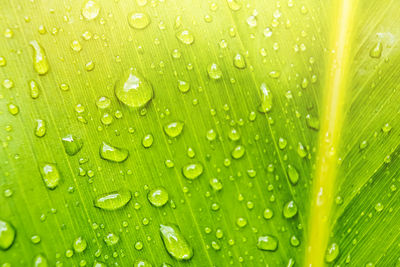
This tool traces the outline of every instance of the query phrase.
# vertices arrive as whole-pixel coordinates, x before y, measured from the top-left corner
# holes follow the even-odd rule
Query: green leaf
[[[0,2],[0,130],[0,266],[148,266],[184,266],[344,266],[394,266],[399,263],[399,207],[398,194],[400,166],[399,153],[400,52],[399,48],[400,2],[395,0],[369,1],[365,0],[205,1],[122,1],[58,1],[5,1]]]

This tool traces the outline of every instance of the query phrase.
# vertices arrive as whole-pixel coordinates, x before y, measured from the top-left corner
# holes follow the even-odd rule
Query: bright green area
[[[326,66],[331,44],[330,33],[339,20],[332,9],[334,0],[243,1],[239,0],[181,1],[120,0],[110,1],[44,0],[24,1],[2,0],[0,7],[0,266],[112,266],[117,263],[121,266],[160,266],[164,263],[179,266],[303,266],[310,232],[309,219],[319,137],[325,135],[320,129],[326,80],[333,66]],[[375,266],[394,266],[398,261],[400,240],[399,161],[400,109],[400,33],[399,0],[353,1],[352,33],[346,53],[350,58],[348,68],[340,145],[332,149],[338,158],[335,192],[327,198],[334,203],[333,212],[325,231],[330,238],[326,258],[326,265]]]

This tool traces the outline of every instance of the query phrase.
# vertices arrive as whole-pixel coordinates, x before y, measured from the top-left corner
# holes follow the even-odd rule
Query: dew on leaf
[[[85,249],[86,251],[87,245],[87,241],[82,237],[78,237],[74,240],[73,245],[74,251],[78,253],[82,253]]]
[[[263,217],[268,220],[272,218],[274,214],[273,212],[274,211],[268,208],[267,208],[264,210]]]
[[[188,180],[193,180],[199,177],[203,172],[203,166],[201,163],[197,162],[195,163],[191,163],[186,165],[182,168],[182,172],[185,178],[190,179]]]
[[[231,10],[233,11],[237,11],[241,9],[242,5],[238,0],[227,0],[228,5]]]
[[[239,69],[243,69],[246,68],[246,62],[243,56],[239,53],[238,53],[234,56],[233,61],[233,63],[235,67]]]
[[[309,114],[307,114],[306,117],[306,121],[307,127],[316,131],[318,131],[320,126],[320,123],[318,118],[313,116]]]
[[[299,174],[295,167],[290,164],[288,164],[287,168],[287,172],[290,182],[294,185],[296,185],[299,179]]]
[[[103,240],[106,244],[108,246],[113,246],[117,244],[119,240],[119,236],[113,233],[109,233],[104,236]]]
[[[382,127],[382,131],[385,133],[386,133],[390,132],[392,128],[390,124],[388,123],[387,123]]]
[[[191,45],[194,41],[194,36],[191,31],[190,31],[186,29],[181,31],[180,31],[176,34],[176,38],[182,42],[183,43],[187,45]]]
[[[45,121],[40,119],[36,119],[35,122],[35,130],[34,132],[37,137],[43,137],[46,133],[46,125]]]
[[[33,66],[35,70],[39,75],[43,75],[47,73],[49,70],[49,65],[45,51],[41,45],[35,40],[31,41],[30,40],[30,44],[33,49]]]
[[[6,250],[10,248],[13,244],[15,239],[16,233],[16,231],[12,224],[6,221],[2,220],[0,220],[0,249],[2,250]]]
[[[285,148],[287,145],[287,140],[281,137],[280,137],[278,141],[278,145],[281,150],[285,149]]]
[[[65,152],[70,156],[76,155],[82,148],[83,146],[83,142],[81,138],[73,135],[71,134],[69,134],[62,138],[62,143],[64,147]]]
[[[376,42],[372,48],[370,49],[369,53],[370,57],[375,58],[377,59],[381,57],[383,49],[383,45],[382,42]]]
[[[328,247],[326,251],[325,257],[325,261],[328,263],[331,263],[338,257],[339,253],[339,246],[335,243],[331,243]]]
[[[258,110],[263,113],[265,113],[269,112],[272,108],[273,101],[273,97],[271,92],[265,83],[262,83],[260,87],[261,95],[261,103]]]
[[[298,211],[297,205],[293,200],[288,202],[283,206],[283,216],[288,219],[291,218],[292,218],[296,215]]]
[[[238,217],[236,221],[236,225],[241,228],[245,227],[247,224],[247,219],[242,217]]]
[[[83,17],[87,20],[91,20],[95,19],[98,15],[100,11],[100,5],[96,2],[92,0],[88,0],[84,5],[82,9],[82,13]]]
[[[228,136],[231,141],[236,141],[240,139],[240,134],[235,128],[231,128],[229,132],[228,131]]]
[[[169,196],[167,191],[165,188],[161,187],[156,187],[158,188],[155,188],[150,191],[149,192],[147,196],[148,200],[153,206],[157,207],[161,207],[165,205],[168,201],[169,200]]]
[[[107,160],[113,162],[117,162],[119,163],[125,161],[128,157],[130,152],[126,149],[113,146],[105,142],[101,142],[103,143],[100,146],[100,156],[102,159]]]
[[[33,266],[36,267],[48,267],[49,265],[47,258],[42,254],[39,254],[35,256],[33,260]]]
[[[301,142],[298,143],[297,151],[298,155],[302,158],[306,157],[307,156],[307,152],[305,148]]]
[[[215,130],[213,129],[211,129],[207,131],[206,136],[207,140],[212,141],[214,141],[216,138],[217,134]]]
[[[132,196],[131,192],[128,190],[118,190],[120,191],[115,191],[108,193],[102,194],[96,197],[94,201],[94,206],[101,209],[111,211],[119,209],[127,205],[130,200],[131,200]]]
[[[211,79],[216,80],[220,79],[222,76],[222,72],[219,66],[215,63],[212,63],[207,66],[207,71],[208,75]]]
[[[10,114],[15,116],[16,115],[19,113],[19,107],[16,105],[12,103],[8,104],[8,110]]]
[[[149,262],[146,260],[143,259],[139,259],[134,262],[133,267],[153,267],[153,265]]]
[[[151,134],[147,134],[143,137],[142,142],[143,147],[148,148],[150,148],[152,146],[154,139],[153,135]]]
[[[135,108],[139,108],[145,106],[153,97],[153,89],[151,84],[139,73],[135,69],[131,68],[123,73],[123,75],[115,84],[115,94],[119,101],[130,107]]]
[[[160,230],[161,236],[165,247],[167,251],[171,256],[177,260],[190,260],[193,256],[193,249],[187,241],[183,235],[178,227],[173,225],[166,225],[160,224]]]
[[[223,185],[220,179],[216,178],[211,178],[209,181],[211,187],[216,191],[220,191],[223,187]]]
[[[147,14],[143,13],[139,13],[133,12],[128,15],[128,23],[132,28],[137,29],[139,30],[144,29],[151,23],[151,19],[150,18]]]
[[[232,151],[231,154],[232,158],[237,159],[239,159],[243,157],[245,153],[245,147],[241,145],[237,145]]]
[[[36,81],[32,80],[31,79],[28,83],[29,90],[31,98],[34,99],[38,98],[40,92],[39,87],[39,86]]]
[[[175,122],[171,122],[163,126],[164,130],[164,131],[168,136],[173,138],[179,136],[181,133],[183,129],[184,125],[184,123],[180,121],[173,121]]]
[[[257,248],[264,251],[276,251],[278,247],[278,240],[275,236],[269,235],[264,235],[266,236],[262,236],[258,237]]]
[[[40,163],[39,166],[41,175],[46,187],[53,190],[54,189],[58,186],[60,179],[60,174],[56,165],[52,163]]]

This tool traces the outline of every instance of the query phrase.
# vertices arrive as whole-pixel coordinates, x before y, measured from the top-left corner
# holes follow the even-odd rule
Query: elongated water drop
[[[119,163],[124,161],[128,158],[129,154],[129,152],[127,149],[115,147],[105,142],[103,142],[100,146],[100,157],[105,160],[107,160],[113,162],[117,162]]]
[[[307,152],[304,146],[300,141],[298,144],[297,151],[298,155],[302,158],[305,158],[307,156]]]
[[[268,251],[276,251],[278,247],[278,239],[274,236],[270,235],[266,235],[264,236],[260,236],[258,239],[257,248],[261,250]]]
[[[299,174],[295,167],[290,164],[288,164],[287,169],[288,176],[290,181],[293,185],[296,185],[299,179]]]
[[[261,103],[259,107],[259,111],[263,113],[265,113],[269,112],[272,108],[273,101],[273,97],[271,92],[265,83],[262,83],[260,87],[261,95]]]
[[[36,255],[33,261],[33,266],[36,267],[48,267],[49,265],[47,258],[43,255],[42,254],[38,254],[37,257]]]
[[[246,68],[246,63],[244,57],[239,53],[238,53],[234,56],[233,61],[233,63],[235,67],[239,69],[243,69]]]
[[[35,99],[38,98],[40,92],[39,87],[36,81],[32,80],[31,79],[28,83],[30,94],[31,98]]]
[[[49,65],[45,51],[36,40],[34,40],[30,42],[30,44],[33,49],[33,66],[35,70],[39,75],[43,75],[47,73],[49,70]]]
[[[169,123],[164,126],[164,132],[170,137],[176,137],[180,135],[183,129],[184,125],[184,123],[180,121],[177,121]]]
[[[165,247],[168,253],[173,257],[178,260],[188,260],[192,258],[193,254],[193,249],[190,245],[186,240],[177,226],[171,225],[166,225],[160,224],[160,230],[161,236]]]
[[[16,231],[12,224],[6,221],[2,220],[0,220],[0,249],[5,250],[9,249],[13,244],[15,239],[16,233]]]
[[[148,193],[147,197],[149,201],[153,206],[157,207],[161,207],[165,205],[168,201],[169,198],[168,193],[165,188],[161,187],[156,187],[158,188],[153,189]]]
[[[126,71],[120,79],[116,82],[115,87],[115,94],[119,101],[130,107],[137,108],[142,107],[148,103],[153,97],[153,89],[151,84],[140,74],[139,74],[135,69],[131,68]]]
[[[62,138],[62,142],[66,153],[70,156],[72,156],[76,154],[81,150],[83,146],[83,142],[81,138],[73,135],[72,134],[68,134],[68,135]]]
[[[193,180],[199,177],[203,172],[203,166],[201,163],[197,162],[198,163],[193,163],[185,165],[182,169],[182,170],[184,177],[190,180]]]
[[[338,256],[339,254],[339,246],[335,243],[331,243],[328,247],[326,252],[325,259],[326,262],[329,263],[333,262]]]
[[[177,39],[181,41],[183,43],[189,45],[193,43],[194,41],[194,36],[190,31],[186,29],[186,30],[179,31],[176,35]]]
[[[119,209],[127,205],[130,200],[131,200],[132,196],[130,191],[128,190],[118,190],[120,191],[115,191],[97,196],[94,202],[94,206],[101,209],[110,211]]]
[[[135,29],[143,29],[147,27],[150,23],[151,21],[150,17],[147,14],[143,13],[139,13],[133,12],[128,15],[128,22],[131,27]]]
[[[207,68],[208,75],[211,79],[216,80],[220,79],[222,76],[222,72],[218,65],[216,63],[212,63],[208,65]]]
[[[241,145],[237,145],[232,151],[231,154],[232,158],[237,159],[239,159],[243,157],[245,153],[245,147]]]
[[[100,7],[98,3],[94,1],[90,0],[83,5],[82,12],[83,17],[87,20],[91,20],[95,19],[98,15],[100,11]]]
[[[314,130],[317,131],[319,130],[320,124],[319,120],[318,118],[313,116],[309,114],[307,114],[306,117],[306,123],[309,128]]]
[[[288,202],[283,206],[283,214],[286,219],[292,218],[296,215],[298,211],[297,205],[293,200]]]
[[[40,163],[40,167],[39,165],[41,175],[46,187],[53,190],[54,189],[58,186],[60,179],[60,174],[56,165],[52,163]]]
[[[371,49],[369,53],[370,57],[375,58],[380,58],[382,54],[383,49],[383,45],[382,42],[377,42]]]
[[[43,137],[46,133],[46,125],[45,121],[40,119],[36,119],[35,131],[34,132],[37,137]]]

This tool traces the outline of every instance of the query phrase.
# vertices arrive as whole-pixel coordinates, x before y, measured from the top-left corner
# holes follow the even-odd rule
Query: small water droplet
[[[211,79],[216,80],[220,79],[222,76],[222,72],[219,66],[215,63],[212,63],[208,65],[207,69],[208,75]]]
[[[378,58],[377,59],[381,57],[383,49],[383,45],[382,42],[376,42],[372,48],[371,49],[369,53],[370,57],[374,58]]]
[[[239,159],[243,157],[245,153],[245,147],[241,145],[237,145],[232,151],[231,154],[232,158],[237,159]]]
[[[143,137],[142,142],[143,147],[148,148],[150,148],[152,145],[154,141],[154,138],[152,134],[147,134]]]
[[[16,231],[12,224],[6,221],[2,220],[0,220],[0,249],[5,250],[9,249],[13,244],[15,239],[16,233]]]
[[[33,262],[33,266],[36,267],[48,267],[49,265],[47,258],[43,255],[41,254],[39,254],[35,256]]]
[[[190,260],[193,256],[193,249],[190,245],[186,240],[177,226],[171,225],[166,225],[160,224],[160,230],[161,236],[165,247],[167,251],[171,256],[177,260]]]
[[[305,148],[301,142],[298,143],[297,151],[298,155],[302,158],[306,157],[307,156],[307,152]]]
[[[45,121],[40,119],[36,119],[35,121],[36,125],[35,126],[35,130],[34,132],[37,137],[43,137],[46,133],[46,125]]]
[[[54,190],[58,185],[60,180],[60,174],[56,165],[52,163],[40,163],[40,172],[42,176],[42,178],[47,188]]]
[[[178,83],[178,89],[183,93],[184,93],[188,92],[190,88],[190,84],[188,82],[181,80],[179,80]]]
[[[15,116],[16,115],[19,113],[19,107],[16,105],[12,103],[8,104],[8,110],[10,114]]]
[[[235,67],[239,69],[243,69],[246,68],[246,62],[243,56],[239,53],[238,53],[234,56],[233,61],[233,63]]]
[[[128,22],[131,27],[135,29],[139,29],[140,30],[146,28],[151,23],[151,19],[150,18],[147,14],[143,13],[139,13],[133,12],[128,15]]]
[[[97,196],[94,202],[94,206],[101,209],[110,211],[119,209],[127,205],[130,200],[131,200],[132,196],[130,191],[128,190],[118,190],[120,191],[115,191]]]
[[[313,116],[309,114],[307,114],[306,117],[306,123],[308,127],[308,128],[312,129],[316,131],[318,131],[320,126],[320,123],[318,118]]]
[[[84,251],[87,247],[87,243],[86,240],[81,237],[77,237],[74,241],[73,243],[73,247],[75,252],[80,253]]]
[[[295,167],[290,164],[288,164],[287,169],[288,176],[290,181],[293,185],[296,185],[299,179],[299,174]]]
[[[179,136],[181,133],[183,129],[184,125],[184,123],[180,121],[177,121],[169,123],[164,126],[164,131],[168,136],[173,138]]]
[[[258,239],[257,248],[261,250],[268,251],[276,251],[278,247],[278,239],[275,237],[271,235],[266,235],[264,236],[260,236]]]
[[[49,65],[45,51],[41,45],[35,40],[31,41],[30,40],[30,44],[33,49],[33,66],[35,70],[39,75],[43,75],[47,73],[49,70]]]
[[[61,139],[66,153],[70,156],[72,156],[76,154],[81,150],[83,146],[83,142],[82,139],[71,134],[69,134]]]
[[[39,87],[36,81],[32,80],[31,79],[28,83],[30,94],[31,98],[34,99],[38,98],[40,92]]]
[[[268,208],[267,208],[264,210],[263,217],[268,220],[272,218],[274,214],[273,210],[272,210]]]
[[[90,20],[91,20],[95,19],[98,15],[100,11],[100,6],[97,2],[90,0],[86,2],[82,9],[82,14],[85,19]]]
[[[185,44],[190,45],[194,42],[194,35],[189,30],[185,29],[186,30],[179,31],[176,35],[177,39],[181,41],[181,42]]]
[[[100,157],[105,160],[107,160],[113,162],[117,162],[119,163],[124,161],[128,158],[129,154],[129,152],[127,149],[115,147],[103,141],[100,147]]]
[[[108,246],[113,246],[117,244],[119,240],[119,236],[113,233],[109,233],[105,236],[104,236],[103,240],[106,244]]]
[[[271,91],[270,91],[265,83],[262,83],[260,87],[261,95],[261,103],[258,110],[263,113],[265,113],[269,112],[272,108],[273,101],[273,97]]]
[[[231,10],[233,11],[237,11],[241,9],[242,5],[238,0],[227,0],[228,5]]]
[[[137,108],[145,106],[153,97],[153,89],[151,84],[140,74],[135,70],[135,69],[131,68],[126,71],[122,77],[116,82],[115,87],[115,93],[118,100],[130,107]]]
[[[193,163],[185,165],[182,169],[182,172],[185,178],[192,180],[193,180],[199,177],[203,172],[203,166],[201,163],[197,162],[198,163]]]
[[[161,207],[165,205],[168,201],[169,198],[168,193],[165,188],[161,187],[156,187],[158,188],[153,189],[148,193],[147,197],[149,201],[153,206],[157,207]]]
[[[292,218],[297,214],[298,210],[296,203],[293,200],[288,202],[283,206],[283,214],[286,219]]]
[[[149,262],[147,260],[139,259],[140,260],[136,260],[134,263],[133,267],[153,267],[153,265]]]

